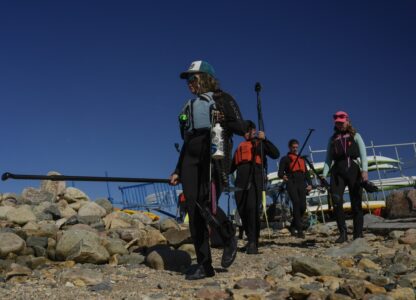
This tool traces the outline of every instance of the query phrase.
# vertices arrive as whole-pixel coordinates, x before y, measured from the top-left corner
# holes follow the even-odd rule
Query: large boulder
[[[154,250],[149,253],[146,258],[146,265],[154,269],[159,270],[168,270],[173,271],[182,272],[186,270],[190,267],[191,263],[191,258],[187,252],[178,250],[173,250],[169,247],[165,246],[154,247]]]
[[[99,236],[95,233],[90,231],[77,229],[71,229],[64,232],[62,236],[58,241],[56,248],[56,255],[58,259],[63,260],[67,259],[85,263],[85,262],[96,263],[104,263],[108,261],[110,255],[106,249],[101,244],[101,240]]]
[[[13,210],[8,212],[7,215],[7,219],[11,222],[21,225],[23,225],[31,221],[36,221],[36,217],[31,208],[29,205],[23,205]]]
[[[72,260],[79,263],[87,263],[100,264],[107,263],[110,257],[110,255],[106,249],[101,244],[91,240],[81,240],[70,250],[69,254],[66,259],[68,260]]]
[[[416,217],[416,190],[409,190],[407,191],[394,191],[387,197],[386,202],[386,207],[385,211],[387,218],[391,219],[412,217]]]
[[[86,217],[93,216],[104,217],[107,213],[105,209],[101,206],[98,204],[94,202],[89,202],[84,205],[78,210],[78,216],[81,217]]]
[[[34,204],[38,204],[42,202],[49,202],[51,203],[55,201],[56,195],[53,194],[47,191],[44,191],[31,187],[30,187],[23,189],[22,196],[26,203],[27,202]]]
[[[122,240],[120,239],[108,238],[104,240],[103,239],[103,244],[105,248],[106,248],[110,255],[118,254],[121,255],[125,255],[129,253],[125,246],[126,243]]]
[[[13,233],[6,232],[4,233],[0,233],[0,257],[4,257],[8,255],[10,253],[20,253],[25,247],[25,241],[17,235]]]

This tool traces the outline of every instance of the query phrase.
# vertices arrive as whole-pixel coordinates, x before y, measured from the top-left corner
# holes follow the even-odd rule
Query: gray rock
[[[43,191],[30,187],[29,188],[25,188],[22,193],[22,196],[25,201],[34,204],[38,204],[42,202],[46,202],[53,203],[55,199],[55,195],[47,191]]]
[[[337,292],[343,294],[344,294],[354,299],[362,299],[365,293],[366,288],[365,287],[364,281],[356,280],[348,280],[342,284]]]
[[[104,217],[107,213],[105,209],[101,206],[94,202],[89,202],[84,205],[78,210],[78,216],[80,217],[95,216],[100,217]]]
[[[64,191],[62,196],[64,200],[65,200],[69,203],[73,203],[82,200],[86,201],[90,201],[89,197],[82,191],[76,188],[72,187],[67,187]]]
[[[56,254],[59,259],[64,260],[69,256],[75,252],[84,245],[89,245],[93,248],[98,248],[102,247],[100,239],[97,234],[86,230],[80,230],[70,229],[72,230],[65,231],[60,239],[58,240],[56,248]],[[109,256],[108,252],[104,249],[108,256]]]
[[[286,270],[281,266],[279,265],[269,271],[267,274],[268,277],[272,277],[276,282],[277,280],[283,278],[286,274]]]
[[[23,205],[7,213],[7,219],[11,222],[21,225],[23,225],[30,221],[36,221],[36,217],[29,205]]]
[[[78,223],[83,224],[92,225],[90,224],[98,223],[102,222],[101,217],[97,215],[93,216],[94,215],[83,216],[77,215]],[[103,224],[104,226],[104,223]]]
[[[401,275],[406,273],[408,271],[408,267],[406,265],[399,263],[395,263],[388,268],[387,272],[391,274],[397,275]]]
[[[111,256],[112,255],[116,254],[123,255],[128,254],[128,250],[125,248],[125,244],[126,244],[123,240],[119,239],[108,238],[104,240],[103,239],[103,244]]]
[[[188,253],[178,250],[173,250],[169,247],[165,246],[158,246],[153,249],[146,257],[146,265],[154,269],[159,270],[168,270],[172,271],[183,272],[189,268],[191,264],[191,259]]]
[[[416,210],[415,212],[414,207],[416,208],[413,203],[412,200],[407,197],[408,191],[394,191],[387,197],[386,202],[386,207],[385,211],[387,218],[391,219],[402,218],[412,217],[416,216]]]
[[[0,219],[4,219],[3,220],[7,219],[7,214],[12,211],[15,210],[16,210],[16,208],[12,206],[0,206]]]
[[[181,230],[178,224],[174,219],[170,218],[167,218],[159,222],[161,232],[165,232],[171,229]]]
[[[369,224],[383,222],[384,220],[384,218],[371,214],[365,214],[364,217],[364,225],[363,223],[364,228],[367,228]]]
[[[108,214],[112,212],[113,210],[113,206],[111,202],[106,198],[101,198],[99,199],[98,199],[94,202],[96,203],[102,207],[106,210],[106,214]]]
[[[56,181],[46,180],[42,180],[41,183],[40,190],[52,194],[54,197],[55,200],[57,196],[58,195],[63,193],[66,187],[66,182],[64,181]],[[55,175],[61,175],[60,173],[53,171],[51,171],[47,173],[48,176]]]
[[[327,255],[333,257],[337,257],[354,256],[365,253],[372,253],[374,250],[367,242],[364,238],[360,238],[356,239],[350,243],[340,248],[335,248],[329,249],[324,253]]]
[[[386,285],[391,283],[391,279],[389,277],[381,276],[383,275],[374,274],[370,274],[368,278],[366,279],[370,282],[378,286],[384,287]]]
[[[13,233],[10,233],[6,232],[4,233],[0,233],[0,257],[4,257],[8,255],[10,253],[20,253],[25,247],[25,241],[17,235]]]
[[[326,224],[315,224],[317,225],[313,225],[309,230],[311,231],[311,233],[317,234],[323,236],[329,236],[331,235],[333,231],[330,225]]]
[[[132,218],[135,219],[139,220],[142,224],[148,225],[152,224],[153,220],[148,216],[145,214],[140,212],[136,212],[136,213],[131,215]]]
[[[58,204],[58,207],[61,217],[64,218],[70,219],[72,216],[76,216],[77,214],[77,213],[74,209],[69,206],[67,201],[63,200],[60,200]]]
[[[107,281],[106,281],[98,284],[94,285],[88,287],[88,290],[94,292],[111,291],[112,289],[111,282]]]
[[[389,237],[396,240],[400,238],[400,237],[404,235],[404,232],[402,231],[394,230],[389,233]]]
[[[168,243],[169,244],[175,247],[177,247],[183,244],[192,242],[191,235],[189,229],[185,229],[171,228],[164,232],[163,231],[163,235],[166,239]]]
[[[234,286],[234,288],[239,289],[259,290],[263,290],[267,291],[271,288],[270,284],[266,281],[262,279],[256,278],[246,278],[237,281]]]
[[[123,255],[118,258],[118,264],[121,265],[133,265],[142,264],[145,260],[146,258],[142,255],[138,253],[130,253],[132,254]]]
[[[45,208],[44,213],[52,214],[53,220],[59,220],[61,218],[61,214],[59,209],[57,205],[56,204],[52,204]]]
[[[84,282],[86,286],[93,286],[99,284],[103,281],[103,274],[95,270],[76,268],[74,269],[64,270],[59,276],[59,281],[63,283],[70,282],[74,282],[78,280],[80,280]]]
[[[26,244],[28,247],[39,246],[37,247],[47,248],[48,244],[48,238],[46,237],[41,237],[31,236],[26,239]]]
[[[14,206],[18,205],[23,204],[24,201],[21,195],[18,195],[14,193],[5,193],[1,195],[1,202],[3,206]]]
[[[190,256],[192,260],[195,259],[196,259],[196,253],[195,248],[193,244],[183,244],[177,249],[179,250],[187,252]]]
[[[337,276],[341,273],[341,268],[335,262],[323,258],[315,257],[295,257],[292,262],[292,272],[295,273],[299,272],[305,274],[309,276],[318,276],[322,275]]]
[[[87,239],[83,239],[78,242],[70,251],[67,256],[67,260],[72,260],[79,263],[89,263],[98,264],[107,263],[110,257],[110,255],[106,249],[106,248],[92,240]]]

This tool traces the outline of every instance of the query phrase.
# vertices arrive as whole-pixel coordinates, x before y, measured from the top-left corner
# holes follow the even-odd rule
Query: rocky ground
[[[369,214],[365,216],[366,237],[338,245],[333,243],[337,236],[335,224],[331,223],[315,225],[308,230],[305,239],[291,237],[287,229],[271,231],[263,230],[261,234],[260,255],[248,255],[240,250],[233,265],[227,271],[220,267],[222,250],[212,249],[216,276],[198,281],[185,281],[184,273],[195,261],[195,252],[192,245],[188,228],[170,219],[155,221],[142,213],[129,214],[115,210],[106,199],[91,200],[82,191],[65,187],[64,183],[43,182],[39,189],[31,188],[25,189],[21,195],[0,194],[0,299],[218,299],[373,299],[415,299],[416,277],[416,229],[406,229],[406,222],[401,222],[398,230],[387,221]],[[243,248],[246,242],[240,239],[238,247]],[[381,222],[383,226],[370,226]]]

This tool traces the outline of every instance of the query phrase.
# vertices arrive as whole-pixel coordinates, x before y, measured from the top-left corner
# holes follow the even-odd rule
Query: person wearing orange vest
[[[286,188],[293,205],[293,217],[289,229],[292,235],[300,238],[304,238],[302,219],[303,216],[306,211],[306,192],[312,190],[312,184],[310,176],[308,174],[305,161],[302,157],[298,157],[299,142],[295,139],[291,139],[288,144],[289,150],[288,154],[281,159],[279,165],[278,177],[282,179],[286,184]]]
[[[256,138],[256,129],[255,124],[251,121],[246,121],[248,129],[244,136],[245,140],[239,144],[234,154],[231,172],[237,171],[236,175],[235,186],[241,190],[235,191],[235,196],[237,207],[242,223],[243,229],[247,236],[248,242],[245,248],[247,254],[258,254],[258,242],[260,231],[260,219],[262,200],[262,194],[263,182],[265,178],[265,170],[261,168],[262,162],[262,156],[264,161],[263,166],[267,166],[266,155],[273,159],[277,159],[280,154],[275,145],[267,139],[264,132],[259,131]],[[262,143],[263,151],[263,155],[261,155],[261,150],[260,143]]]

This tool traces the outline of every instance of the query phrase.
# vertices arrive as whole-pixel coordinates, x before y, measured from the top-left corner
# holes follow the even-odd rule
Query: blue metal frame
[[[182,185],[172,186],[166,183],[144,183],[130,186],[120,186],[119,189],[122,195],[122,205],[123,209],[147,210],[148,211],[153,210],[174,218],[178,217],[170,211],[177,209],[178,203],[178,197],[182,189]]]

